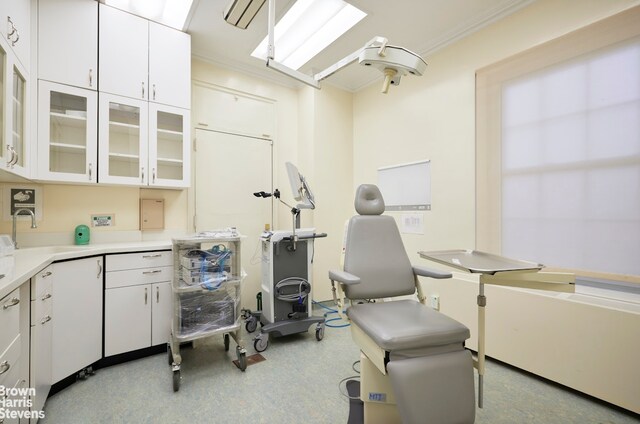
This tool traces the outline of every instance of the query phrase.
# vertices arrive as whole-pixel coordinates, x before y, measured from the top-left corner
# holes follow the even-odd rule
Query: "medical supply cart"
[[[173,296],[173,315],[170,340],[168,346],[168,358],[173,374],[173,389],[178,392],[181,381],[180,370],[182,359],[180,352],[180,344],[211,336],[222,334],[225,350],[229,351],[230,337],[236,341],[237,364],[242,372],[246,369],[246,351],[240,335],[241,321],[240,301],[241,297],[241,288],[244,275],[241,264],[241,236],[233,227],[231,229],[199,233],[193,236],[173,239],[172,243],[174,267],[174,274],[172,286]]]
[[[313,316],[311,299],[314,249],[315,239],[327,237],[327,233],[316,233],[314,228],[298,229],[292,231],[268,231],[262,234],[261,240],[262,248],[262,280],[261,289],[263,310],[252,312],[248,309],[243,310],[246,320],[245,329],[250,333],[255,331],[259,322],[262,328],[254,339],[254,349],[258,352],[264,352],[269,344],[269,333],[277,337],[306,332],[315,323],[316,340],[320,341],[324,338],[325,316]]]

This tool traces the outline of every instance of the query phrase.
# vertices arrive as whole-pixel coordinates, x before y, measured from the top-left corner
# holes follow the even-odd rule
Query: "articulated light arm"
[[[290,68],[275,60],[275,0],[269,0],[268,27],[268,41],[266,66],[315,88],[320,89],[319,82],[327,78],[343,68],[356,61],[364,65],[376,68],[385,75],[382,92],[387,93],[390,85],[398,85],[402,76],[408,74],[421,76],[428,65],[419,55],[401,47],[388,45],[388,40],[383,37],[375,37],[354,52],[322,71],[311,76]]]
[[[388,41],[386,38],[377,36],[372,39],[359,49],[320,72],[314,75],[314,80],[321,81],[327,78],[343,68],[358,60],[359,56],[366,47],[380,45],[379,54],[380,56],[384,56]]]
[[[319,90],[319,83],[313,78],[296,70],[290,68],[280,63],[275,60],[275,0],[269,0],[268,7],[268,41],[266,66],[286,75],[298,80]]]

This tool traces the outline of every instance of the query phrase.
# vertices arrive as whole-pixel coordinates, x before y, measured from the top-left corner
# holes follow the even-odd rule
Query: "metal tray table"
[[[540,272],[545,266],[541,264],[513,259],[493,254],[475,250],[446,250],[442,251],[418,252],[420,257],[470,273],[479,274],[479,293],[477,297],[478,315],[478,338],[477,359],[474,364],[478,371],[478,407],[483,408],[483,379],[485,371],[485,317],[486,297],[484,293],[484,285],[488,284],[514,287],[567,292],[575,292],[575,276],[569,273],[549,272]]]

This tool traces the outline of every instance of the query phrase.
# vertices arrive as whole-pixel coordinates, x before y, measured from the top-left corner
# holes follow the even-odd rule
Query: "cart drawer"
[[[161,266],[158,267],[138,269],[119,271],[110,271],[106,273],[106,289],[121,287],[172,281],[173,275],[173,266]]]
[[[151,252],[129,253],[125,254],[109,255],[106,256],[106,271],[114,271],[145,268],[153,267],[172,266],[172,251],[149,251]]]

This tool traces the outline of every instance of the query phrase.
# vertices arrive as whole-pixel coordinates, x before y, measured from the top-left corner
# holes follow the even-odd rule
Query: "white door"
[[[148,21],[142,18],[114,8],[99,4],[99,83],[100,91],[134,98],[148,100]]]
[[[102,282],[103,262],[102,256],[63,262],[54,263],[55,280],[53,285],[52,302],[52,382],[55,383],[75,373],[99,360],[102,356],[102,336],[103,286]]]
[[[272,225],[272,198],[257,198],[252,193],[261,191],[272,192],[272,141],[211,131],[196,129],[195,178],[195,197],[196,231],[204,231],[235,226],[246,238],[242,239],[242,264],[247,276],[242,285],[242,306],[254,310],[256,306],[255,297],[260,290],[261,274],[261,255],[260,236],[266,224]]]
[[[79,0],[40,0],[38,10],[38,78],[94,90],[97,90],[98,36],[98,3],[93,1]]]
[[[146,284],[126,287],[113,288],[105,290],[105,311],[104,338],[105,342],[104,351],[106,357],[151,346],[151,316],[152,300],[151,285]]]
[[[173,314],[173,310],[171,282],[157,283],[151,285],[152,290],[151,295],[152,308],[151,331],[151,345],[153,346],[169,342],[171,330],[171,325]]]

